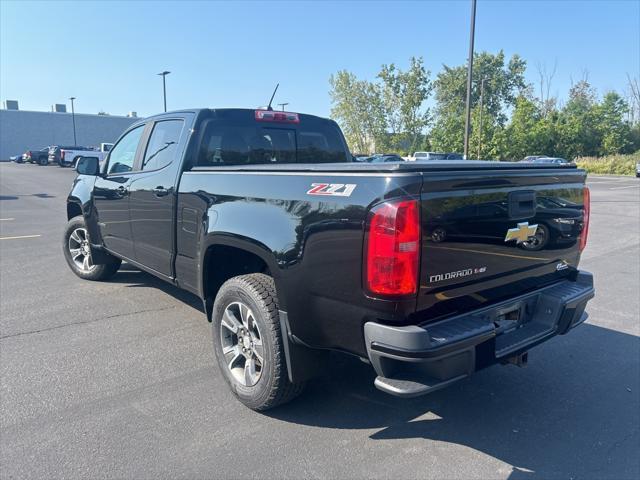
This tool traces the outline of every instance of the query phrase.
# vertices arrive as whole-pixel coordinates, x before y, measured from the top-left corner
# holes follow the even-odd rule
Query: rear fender
[[[274,280],[279,301],[281,308],[286,302],[279,284],[279,271],[274,254],[263,244],[250,238],[227,233],[214,233],[203,238],[199,261],[200,269],[198,292],[203,301],[208,320],[212,320],[213,303],[215,299],[215,294],[208,294],[207,282],[211,273],[208,266],[210,261],[210,256],[212,251],[212,247],[219,246],[231,247],[251,254],[257,257],[263,262],[267,269],[269,274]],[[245,272],[248,273],[257,273],[255,272]]]

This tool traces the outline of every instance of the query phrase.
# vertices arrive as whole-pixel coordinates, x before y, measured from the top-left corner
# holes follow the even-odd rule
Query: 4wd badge
[[[306,193],[309,195],[334,196],[340,196],[347,197],[351,196],[357,185],[355,184],[338,184],[316,183],[312,183],[310,189]]]

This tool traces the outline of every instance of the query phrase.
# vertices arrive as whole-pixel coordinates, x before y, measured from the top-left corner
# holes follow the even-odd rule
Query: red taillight
[[[61,160],[64,160],[65,156],[65,150],[62,150],[61,148],[60,153]]]
[[[258,121],[271,122],[288,123],[292,123],[296,124],[300,123],[299,115],[297,113],[283,112],[274,111],[268,110],[255,110],[255,119]]]
[[[590,192],[588,187],[583,187],[583,227],[580,235],[579,244],[579,249],[581,253],[586,246],[589,228],[590,214]]]
[[[414,200],[387,202],[372,209],[369,216],[366,252],[365,274],[367,291],[374,294],[395,296],[400,295],[411,295],[417,293],[420,240],[420,223],[418,202]]]

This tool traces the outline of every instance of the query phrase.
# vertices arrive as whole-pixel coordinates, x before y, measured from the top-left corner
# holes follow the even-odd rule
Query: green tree
[[[602,139],[598,154],[603,155],[607,155],[623,153],[631,153],[633,148],[633,143],[630,123],[624,120],[629,108],[627,102],[616,92],[611,91],[606,93],[602,101],[596,108],[596,114],[598,129]]]
[[[487,119],[487,128],[495,126],[489,130],[497,131],[506,125],[508,109],[514,106],[517,98],[522,95],[528,86],[524,78],[526,62],[515,54],[506,64],[504,52],[500,51],[496,54],[482,52],[474,55],[474,68],[472,80],[471,107],[475,110],[479,103],[481,86],[481,80],[485,78],[483,97],[483,122]],[[445,65],[435,80],[436,120],[430,135],[430,140],[434,147],[441,150],[462,152],[463,148],[465,117],[466,75],[466,65],[451,67]],[[487,138],[487,145],[497,145],[492,138]],[[474,121],[472,127],[477,125]]]
[[[500,154],[500,159],[518,160],[530,155],[555,155],[555,130],[554,125],[558,114],[548,110],[547,106],[536,100],[523,95],[517,99],[512,115],[511,120],[505,130],[505,136],[501,143]]]
[[[330,95],[332,103],[331,116],[339,122],[344,133],[351,150],[356,153],[367,153],[373,151],[379,141],[383,138],[386,127],[382,106],[380,88],[376,85],[363,80],[358,80],[353,73],[342,70],[331,76],[329,81],[331,86]]]
[[[396,151],[411,152],[423,144],[424,132],[430,121],[430,112],[428,108],[423,108],[423,104],[431,94],[433,87],[430,77],[430,73],[424,67],[422,56],[418,58],[411,57],[408,71],[402,71],[393,64],[382,66],[378,77],[381,81],[382,103],[384,110],[385,122],[390,130],[390,148]]]
[[[587,80],[583,79],[572,86],[569,92],[569,99],[557,118],[556,125],[557,136],[554,154],[570,159],[580,156],[594,156],[598,154],[598,147],[601,142],[601,136],[597,124],[597,117],[596,113],[597,99],[595,91]]]

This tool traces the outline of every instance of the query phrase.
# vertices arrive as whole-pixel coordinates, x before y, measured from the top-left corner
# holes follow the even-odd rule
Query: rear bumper
[[[376,388],[396,396],[411,397],[426,394],[449,385],[468,376],[476,370],[498,362],[505,362],[534,346],[556,335],[566,333],[586,320],[585,306],[595,293],[592,274],[580,271],[575,282],[567,280],[494,305],[432,324],[398,327],[369,322],[365,323],[364,332],[368,357],[378,376],[375,381]]]

